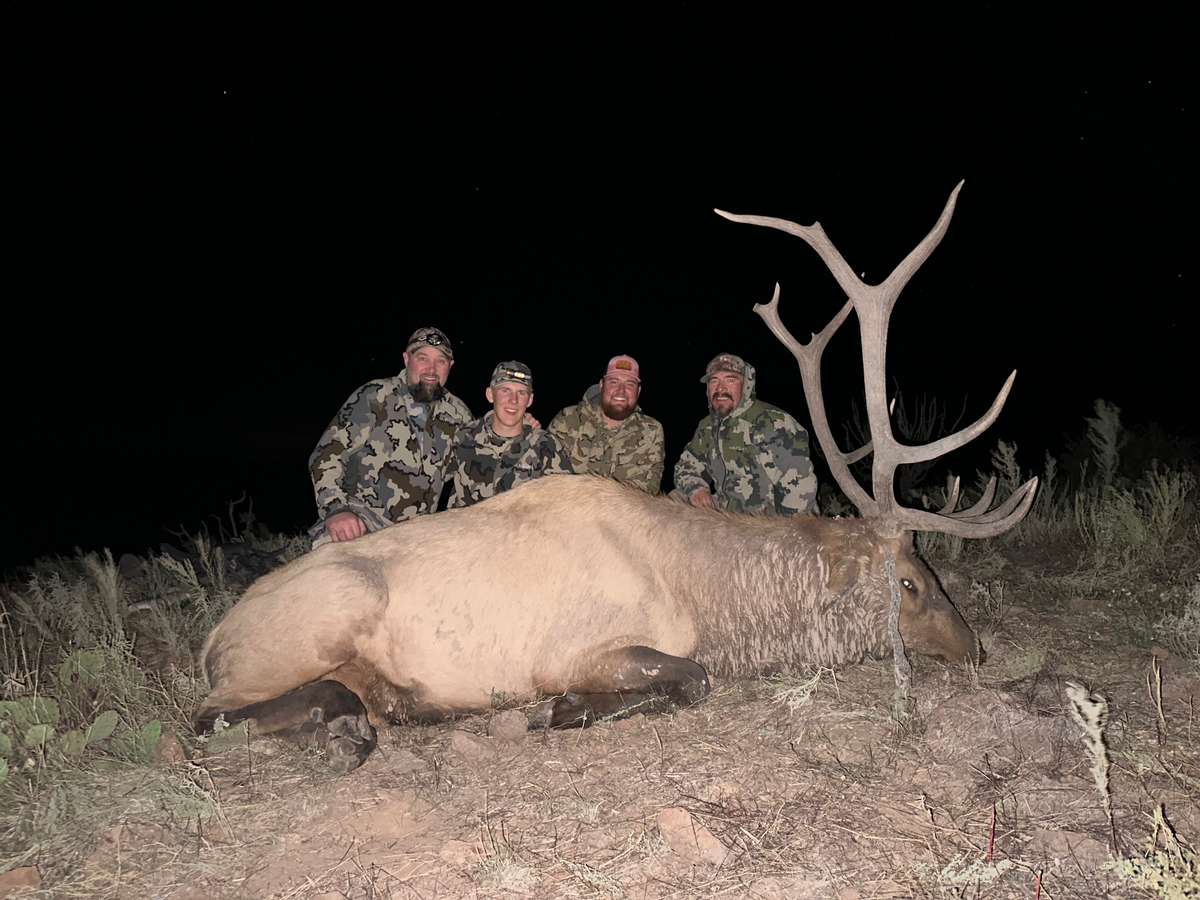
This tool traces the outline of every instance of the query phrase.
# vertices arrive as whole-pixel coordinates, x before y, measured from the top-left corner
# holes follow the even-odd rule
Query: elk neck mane
[[[701,636],[695,658],[717,675],[754,674],[768,666],[838,665],[883,652],[887,593],[880,569],[880,539],[868,521],[852,519],[834,520],[803,516],[788,519],[705,510],[648,496],[630,488],[612,484],[610,488],[579,492],[577,512],[597,530],[599,540],[615,549],[629,563],[653,561],[653,574],[663,589],[692,611]]]

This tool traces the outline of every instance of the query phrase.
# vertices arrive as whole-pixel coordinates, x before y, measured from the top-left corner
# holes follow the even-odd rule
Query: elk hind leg
[[[540,704],[531,717],[531,727],[585,727],[600,719],[619,718],[638,713],[664,712],[696,703],[710,692],[711,686],[705,669],[692,660],[663,653],[650,647],[634,645],[607,652],[597,658],[591,672],[569,690]]]
[[[338,774],[346,774],[361,765],[377,745],[376,732],[368,720],[366,707],[355,693],[337,681],[325,680],[309,684],[275,698],[228,710],[206,709],[196,721],[197,733],[211,730],[218,716],[231,726],[249,718],[255,720],[256,732],[289,739],[304,747],[315,746],[325,750],[330,767]]]

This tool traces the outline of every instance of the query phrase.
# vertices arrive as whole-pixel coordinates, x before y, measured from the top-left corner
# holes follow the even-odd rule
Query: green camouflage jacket
[[[462,400],[447,392],[438,402],[427,407],[413,399],[404,369],[397,376],[367,383],[351,395],[319,440],[308,462],[321,520],[312,529],[319,534],[327,517],[344,510],[358,512],[372,531],[374,522],[386,520],[397,522],[435,511],[442,491],[452,440],[457,430],[474,417]]]
[[[638,408],[616,428],[610,429],[605,424],[599,405],[600,387],[594,384],[585,394],[581,403],[564,409],[554,417],[548,429],[566,449],[575,472],[579,474],[593,473],[632,485],[654,495],[660,494],[665,455],[665,441],[662,425]]]
[[[692,439],[683,452],[674,469],[675,487],[688,499],[697,490],[710,486],[717,508],[724,510],[787,516],[816,510],[817,483],[810,458],[807,432],[792,416],[777,407],[755,399],[755,369],[747,364],[744,379],[744,390],[742,402],[724,419],[712,413],[700,422]]]
[[[448,502],[448,507],[468,506],[510,489],[523,482],[546,475],[574,473],[570,461],[560,443],[548,432],[525,425],[523,433],[517,437],[507,438],[497,435],[491,427],[494,413],[489,411],[485,416],[462,427],[455,437],[446,478],[453,481],[453,492]]]

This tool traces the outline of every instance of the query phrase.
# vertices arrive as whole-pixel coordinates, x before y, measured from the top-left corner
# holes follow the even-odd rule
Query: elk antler
[[[756,304],[754,309],[797,360],[815,432],[827,458],[835,480],[864,517],[880,517],[906,529],[943,532],[969,538],[997,536],[1020,522],[1030,509],[1038,480],[1034,478],[1018,487],[1004,503],[989,511],[995,488],[994,477],[979,502],[968,509],[954,512],[959,492],[952,490],[950,501],[938,513],[899,506],[894,495],[894,476],[897,465],[932,460],[964,445],[989,427],[999,414],[1012,387],[1017,372],[1011,373],[989,410],[973,424],[931,443],[912,446],[900,444],[892,433],[887,405],[885,371],[887,334],[890,315],[901,291],[945,236],[963,181],[955,187],[934,228],[879,285],[868,285],[857,276],[816,221],[810,227],[777,218],[731,214],[718,209],[714,212],[732,221],[774,228],[802,238],[817,252],[849,299],[825,328],[805,345],[796,340],[782,323],[778,315],[779,284],[769,304]],[[827,342],[848,317],[851,309],[857,314],[861,337],[866,406],[872,442],[854,453],[845,453],[838,448],[830,430],[822,396],[820,361]],[[849,471],[849,465],[872,450],[872,491],[869,496]]]

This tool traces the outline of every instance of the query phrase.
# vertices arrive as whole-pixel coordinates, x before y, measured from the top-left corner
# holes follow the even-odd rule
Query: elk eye
[[[910,580],[906,578],[901,578],[900,582],[908,591],[916,593],[916,589],[914,583]]]

